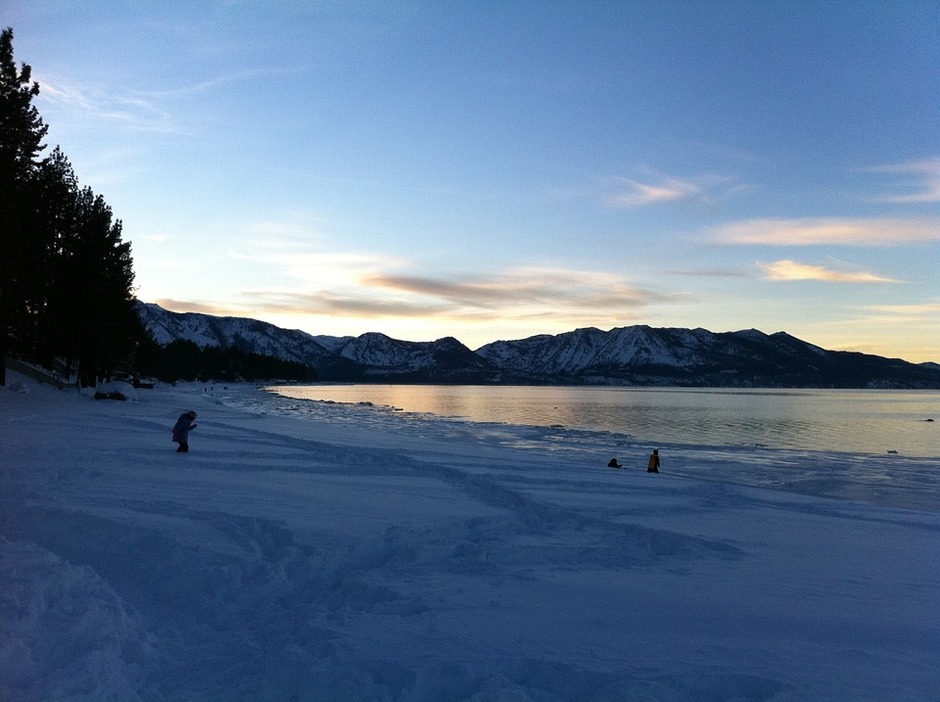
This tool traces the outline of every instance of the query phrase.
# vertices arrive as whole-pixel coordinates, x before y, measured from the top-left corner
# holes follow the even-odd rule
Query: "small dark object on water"
[[[608,463],[608,467],[615,468],[623,468],[622,464],[619,464],[616,458],[612,458]]]

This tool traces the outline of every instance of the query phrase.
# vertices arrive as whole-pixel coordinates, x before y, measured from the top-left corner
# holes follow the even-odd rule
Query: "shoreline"
[[[659,448],[667,464],[662,471],[675,476],[696,480],[705,480],[892,507],[940,512],[940,477],[934,469],[936,458],[888,453],[848,452],[745,445],[731,446],[642,441],[630,435],[566,426],[545,426],[474,421],[464,417],[444,417],[430,413],[412,412],[366,402],[306,399],[280,395],[268,386],[257,386],[260,391],[272,397],[271,405],[281,405],[284,416],[305,417],[314,421],[335,421],[340,425],[353,420],[387,431],[402,431],[422,435],[421,423],[457,439],[568,456],[573,466],[583,470],[605,465],[612,456],[636,470],[644,469],[650,449]]]

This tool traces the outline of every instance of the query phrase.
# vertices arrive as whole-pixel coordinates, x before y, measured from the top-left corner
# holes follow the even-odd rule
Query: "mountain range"
[[[202,347],[232,347],[314,367],[318,381],[402,383],[679,386],[696,387],[940,388],[940,365],[933,363],[918,364],[863,353],[825,350],[780,331],[769,335],[755,329],[717,333],[702,329],[661,328],[639,325],[610,329],[585,328],[556,335],[539,335],[520,340],[491,342],[473,351],[451,336],[428,342],[401,341],[373,331],[357,337],[315,336],[299,330],[288,330],[255,319],[172,312],[152,303],[137,304],[142,323],[161,347],[181,339]]]

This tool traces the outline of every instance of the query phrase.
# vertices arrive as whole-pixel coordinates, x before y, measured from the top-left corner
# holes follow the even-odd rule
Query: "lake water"
[[[648,445],[693,445],[719,447],[741,447],[877,454],[896,454],[914,457],[940,457],[940,392],[935,391],[623,388],[571,387],[390,385],[287,385],[271,389],[282,397],[370,406],[376,411],[396,410],[407,414],[454,418],[476,423],[562,428],[608,433]]]
[[[222,399],[254,412],[282,414],[337,427],[337,431],[369,429],[391,434],[407,446],[410,437],[460,445],[467,442],[487,447],[539,452],[570,465],[574,475],[600,477],[592,471],[609,471],[607,461],[614,456],[634,475],[644,473],[650,449],[659,448],[663,461],[662,474],[698,480],[718,481],[809,495],[912,509],[940,511],[940,392],[922,391],[737,390],[715,389],[370,385],[288,385],[258,390],[250,386],[229,387]]]

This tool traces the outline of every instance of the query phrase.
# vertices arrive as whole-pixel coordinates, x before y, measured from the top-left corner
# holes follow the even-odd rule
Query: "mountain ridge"
[[[768,334],[756,329],[714,333],[706,329],[660,328],[643,325],[616,327],[607,332],[591,326],[556,335],[542,334],[518,340],[494,341],[473,351],[452,336],[428,342],[400,341],[375,331],[355,337],[335,337],[285,329],[255,319],[169,311],[156,304],[140,302],[137,308],[144,326],[161,347],[177,340],[190,340],[198,346],[230,347],[314,366],[319,381],[404,383],[744,387],[868,388],[940,389],[940,365],[933,363],[918,364],[855,352],[829,351],[781,331]]]

